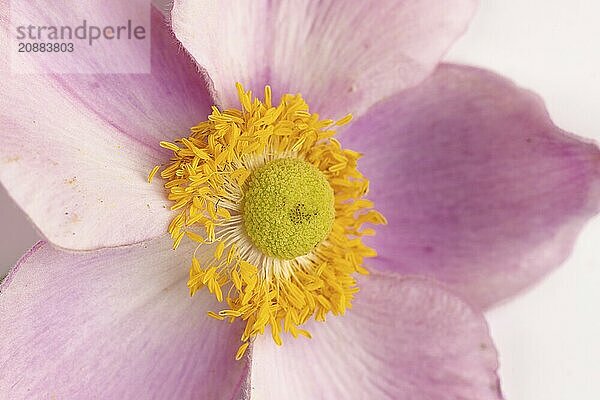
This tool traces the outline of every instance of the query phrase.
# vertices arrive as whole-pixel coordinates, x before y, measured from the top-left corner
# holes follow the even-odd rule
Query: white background
[[[600,216],[590,222],[582,234],[569,261],[540,284],[523,295],[487,313],[493,336],[500,354],[502,384],[507,400],[600,400],[600,247]],[[600,141],[600,0],[482,0],[481,6],[468,32],[448,54],[447,60],[483,66],[501,73],[542,95],[556,124],[566,130]],[[8,202],[0,187],[0,276],[35,240],[35,236],[20,212]]]

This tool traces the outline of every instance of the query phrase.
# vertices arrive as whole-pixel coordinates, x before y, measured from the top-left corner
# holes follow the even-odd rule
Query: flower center
[[[243,210],[244,225],[246,232],[256,247],[269,256],[289,260],[307,254],[326,238],[331,230],[335,215],[333,191],[323,174],[314,166],[303,160],[292,158],[284,158],[271,161],[255,171],[251,177],[244,195]]]
[[[225,305],[218,312],[210,311],[208,315],[218,320],[243,321],[245,325],[236,359],[241,359],[253,338],[269,329],[276,344],[282,345],[282,334],[310,337],[310,333],[301,328],[309,319],[324,321],[327,314],[342,315],[349,308],[358,289],[354,274],[368,274],[362,262],[377,253],[362,243],[361,236],[374,235],[374,229],[365,226],[385,223],[384,217],[373,209],[373,203],[363,198],[368,190],[368,181],[357,169],[358,153],[345,148],[334,138],[335,128],[350,122],[350,115],[336,121],[320,119],[318,114],[312,113],[301,95],[284,94],[277,105],[272,103],[270,86],[265,87],[264,101],[255,98],[237,84],[241,108],[221,110],[214,106],[207,120],[191,128],[189,136],[170,142],[160,142],[161,146],[174,152],[169,162],[150,171],[149,182],[160,171],[174,216],[168,228],[176,250],[185,237],[199,244],[191,257],[188,286],[192,295],[203,288]]]

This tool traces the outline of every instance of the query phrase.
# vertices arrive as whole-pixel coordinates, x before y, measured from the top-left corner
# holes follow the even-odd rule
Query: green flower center
[[[271,161],[253,172],[244,195],[243,212],[244,228],[254,245],[268,256],[284,259],[292,259],[307,254],[326,238],[331,230],[335,215],[333,191],[324,175],[312,164],[296,158],[285,158]]]

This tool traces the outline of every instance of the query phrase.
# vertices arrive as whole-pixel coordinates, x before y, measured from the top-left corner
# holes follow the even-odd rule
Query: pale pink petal
[[[269,336],[256,339],[253,350],[251,379],[254,399],[334,399],[479,400],[501,399],[496,371],[497,365],[496,353],[483,316],[433,282],[418,278],[403,278],[375,273],[361,280],[354,307],[341,317],[329,317],[325,323],[315,323],[311,328],[313,339],[289,339],[280,347],[274,346]]]
[[[239,105],[234,85],[238,81],[262,96],[264,84],[271,84],[276,100],[281,93],[302,93],[313,110],[326,117],[338,117],[351,112],[358,115],[375,102],[420,81],[430,73],[451,43],[464,31],[477,3],[475,0],[453,0],[441,3],[435,0],[398,1],[393,0],[345,2],[332,0],[320,1],[279,1],[259,0],[246,2],[215,0],[205,1],[175,0],[172,16],[173,29],[177,37],[201,66],[205,67],[223,106]]]
[[[164,233],[171,215],[166,209],[169,205],[159,179],[151,185],[145,180],[153,166],[168,161],[168,153],[159,147],[159,141],[185,135],[190,127],[207,117],[211,101],[204,82],[195,65],[181,49],[158,12],[154,10],[152,33],[152,74],[49,75],[45,74],[14,75],[10,73],[5,63],[0,64],[2,78],[0,85],[0,181],[48,239],[60,247],[72,249],[92,249],[107,246],[124,245],[145,240]],[[6,59],[8,49],[3,44],[1,54]],[[7,40],[7,33],[2,29],[3,43]]]
[[[405,274],[423,274],[442,280],[464,296],[480,306],[488,306],[513,294],[538,280],[566,259],[583,224],[600,209],[600,153],[596,145],[561,130],[552,123],[539,97],[490,72],[461,66],[444,65],[427,81],[375,107],[342,134],[343,144],[365,154],[358,167],[372,180],[370,196],[389,221],[387,226],[378,228],[378,234],[371,243],[380,254],[373,264]]]
[[[248,371],[248,362],[234,360],[242,329],[240,325],[218,321],[207,316],[206,312],[219,307],[213,296],[203,291],[190,298],[186,285],[188,264],[193,247],[183,247],[174,252],[167,237],[120,249],[109,249],[81,254],[61,252],[41,242],[24,257],[0,287],[0,324],[2,331],[0,342],[0,394],[7,399],[49,398],[68,399],[230,399],[240,390]]]

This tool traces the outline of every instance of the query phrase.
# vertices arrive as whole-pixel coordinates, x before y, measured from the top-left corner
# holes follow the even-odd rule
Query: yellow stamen
[[[335,127],[347,124],[353,116],[348,115],[337,121],[319,119],[318,115],[310,112],[307,104],[300,95],[285,94],[278,105],[273,106],[271,87],[265,87],[263,103],[237,83],[241,109],[220,110],[214,106],[207,120],[193,127],[189,136],[172,142],[161,142],[160,146],[173,151],[173,156],[161,173],[175,216],[168,228],[176,249],[185,236],[202,246],[213,246],[208,257],[192,258],[188,283],[191,296],[204,287],[226,305],[221,311],[207,313],[213,319],[246,322],[241,345],[235,357],[241,360],[248,347],[251,339],[269,329],[275,344],[282,345],[282,333],[310,338],[310,333],[300,327],[311,318],[324,321],[327,314],[342,315],[349,308],[358,290],[354,274],[368,274],[363,264],[365,258],[374,257],[376,252],[363,244],[360,237],[374,234],[374,230],[363,225],[384,224],[386,219],[372,208],[374,204],[362,198],[368,192],[368,181],[356,168],[360,154],[346,149],[334,138]],[[291,253],[270,252],[254,245],[244,222],[250,218],[261,223],[270,223],[268,218],[253,219],[256,212],[276,213],[279,199],[269,197],[270,190],[264,190],[253,199],[252,208],[244,211],[244,201],[255,178],[254,173],[270,163],[281,159],[290,159],[309,164],[326,182],[324,187],[333,192],[332,209],[332,217],[314,226],[325,227],[317,245],[299,246]],[[313,196],[298,189],[289,190],[310,202],[311,208],[294,207],[291,216],[293,222],[301,223],[326,210],[315,199],[327,198],[326,194]],[[302,187],[302,183],[287,180],[289,186]],[[148,181],[162,168],[158,166],[150,173]],[[275,243],[281,238],[274,236],[266,241]],[[292,206],[304,205],[294,199]],[[264,231],[253,225],[254,233]],[[274,196],[289,192],[273,191]],[[285,167],[276,173],[287,173]]]
[[[244,342],[239,348],[236,354],[235,358],[236,360],[240,360],[244,355],[249,345],[249,342]]]
[[[153,179],[153,178],[159,170],[160,168],[160,166],[155,166],[151,171],[148,177],[148,183],[151,183]]]

